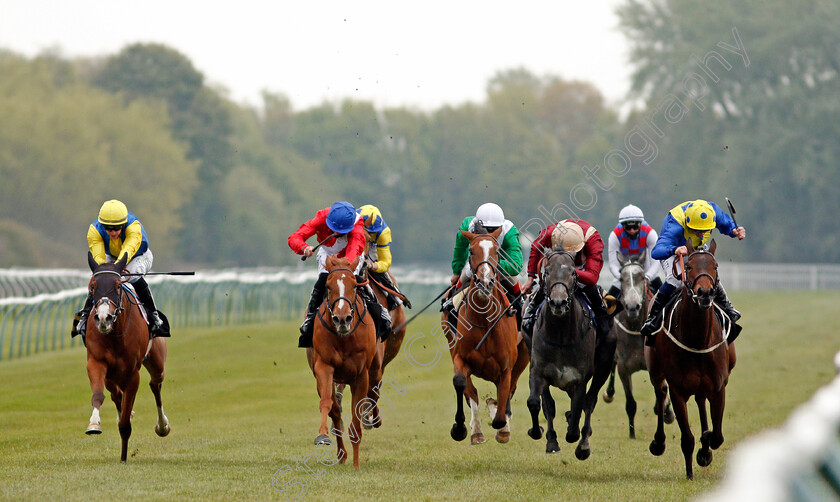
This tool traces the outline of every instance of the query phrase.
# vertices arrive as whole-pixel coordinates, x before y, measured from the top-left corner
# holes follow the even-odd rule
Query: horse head
[[[101,334],[110,334],[123,310],[122,303],[123,290],[122,285],[122,274],[127,262],[127,254],[115,263],[108,263],[98,265],[89,251],[88,256],[88,262],[93,275],[89,284],[89,291],[92,296],[94,307],[92,315],[97,329]]]
[[[356,288],[357,284],[355,273],[360,258],[356,258],[353,262],[349,262],[347,258],[339,258],[335,256],[329,256],[326,261],[326,268],[328,272],[327,287],[327,308],[336,331],[339,336],[348,336],[351,332],[357,298]]]
[[[646,284],[645,280],[644,255],[642,254],[631,255],[627,257],[617,251],[616,254],[620,265],[621,301],[628,320],[634,321],[639,319],[645,302]]]
[[[492,297],[496,283],[496,271],[499,265],[498,243],[497,239],[501,232],[501,227],[490,233],[472,233],[461,229],[461,234],[470,241],[469,248],[469,262],[472,275],[472,283],[476,292],[482,299],[487,300]]]
[[[701,308],[705,310],[712,307],[716,290],[718,285],[718,275],[717,271],[718,265],[714,255],[716,248],[716,243],[713,238],[709,243],[708,250],[702,249],[695,250],[691,243],[687,241],[688,256],[685,261],[685,274],[684,285],[692,300]]]
[[[577,278],[577,272],[575,268],[573,255],[566,251],[558,250],[552,250],[546,255],[542,281],[547,303],[553,315],[557,317],[564,317],[571,309]]]

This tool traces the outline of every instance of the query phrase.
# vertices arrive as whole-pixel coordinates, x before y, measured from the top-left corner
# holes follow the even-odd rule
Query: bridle
[[[565,307],[571,300],[573,296],[573,291],[571,290],[569,285],[562,281],[557,281],[549,285],[547,283],[548,264],[551,258],[558,255],[567,255],[574,264],[574,255],[564,250],[551,250],[543,259],[544,264],[542,272],[541,282],[543,285],[543,291],[545,298],[549,298],[551,293],[555,287],[559,285],[563,286],[566,291],[566,299],[561,302],[560,307]],[[572,289],[577,280],[577,270],[572,267]]]
[[[712,291],[716,290],[719,284],[719,279],[717,275],[717,271],[718,265],[712,253],[706,250],[699,250],[692,252],[684,261],[681,255],[680,259],[682,267],[682,281],[692,301],[699,304],[699,299],[700,295],[694,290],[694,286],[701,277],[707,277],[713,282]],[[713,276],[707,272],[702,272],[696,275],[693,280],[689,279],[686,273],[687,271],[691,270],[690,260],[696,255],[709,255],[711,258],[714,264],[715,275]]]
[[[89,287],[90,292],[93,296],[95,283],[95,279],[98,275],[111,274],[118,276],[113,289],[117,296],[117,302],[114,302],[108,295],[111,291],[105,293],[94,303],[94,311],[97,311],[101,305],[106,304],[109,306],[109,313],[113,308],[113,312],[108,314],[106,317],[112,324],[116,324],[117,320],[124,310],[122,305],[123,299],[122,275],[118,272],[110,270],[104,270],[102,271],[94,272]],[[121,333],[113,336],[121,336],[125,333]]]
[[[472,277],[471,280],[476,288],[480,289],[487,294],[491,294],[494,288],[497,275],[497,264],[489,260],[485,260],[479,261],[474,267],[470,259],[470,269]],[[475,280],[478,276],[478,271],[485,263],[492,271],[493,275],[490,280],[489,291],[484,291],[484,287],[476,283]],[[489,234],[481,234],[476,238],[484,237],[492,239],[495,244],[495,239]]]
[[[329,301],[329,296],[324,300],[332,322],[332,326],[325,321],[319,310],[317,314],[323,325],[333,333],[340,337],[350,336],[357,328],[361,322],[366,311],[366,308],[363,303],[363,311],[357,317],[356,324],[352,327],[348,333],[342,335],[337,332],[334,327],[340,324],[340,320],[333,310],[336,304],[342,300],[348,303],[351,317],[355,316],[356,312],[356,307],[359,300],[357,293],[352,301],[344,295],[338,296],[334,301]],[[355,283],[355,275],[354,271],[348,268],[336,268],[328,272],[328,276],[340,271],[348,272],[354,276]],[[354,287],[350,289],[355,289],[355,285]]]

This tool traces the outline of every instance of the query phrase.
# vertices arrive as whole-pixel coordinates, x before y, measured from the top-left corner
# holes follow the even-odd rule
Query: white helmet
[[[644,220],[644,216],[642,210],[636,206],[631,204],[626,206],[620,211],[618,219],[618,223],[623,223],[633,221],[638,221],[640,222]]]
[[[481,221],[485,227],[499,227],[503,225],[505,218],[503,211],[500,206],[494,203],[484,203],[476,210],[476,219]]]

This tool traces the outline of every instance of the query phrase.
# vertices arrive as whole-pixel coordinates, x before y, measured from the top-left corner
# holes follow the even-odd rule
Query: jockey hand
[[[376,271],[378,267],[377,266],[376,262],[368,258],[365,259],[365,264],[366,268],[372,271]]]
[[[733,232],[735,236],[736,237],[740,240],[744,239],[746,235],[746,232],[744,227],[737,227]]]
[[[674,255],[678,257],[681,256],[686,256],[688,255],[688,251],[686,246],[680,246],[674,249]]]
[[[303,247],[302,254],[307,257],[311,257],[314,253],[312,246],[306,245],[304,249]]]
[[[527,280],[523,286],[522,289],[523,294],[530,294],[532,287],[533,289],[534,281],[535,283],[534,278],[529,276]]]
[[[453,286],[458,283],[459,278],[459,274],[455,274],[450,278],[450,282]]]

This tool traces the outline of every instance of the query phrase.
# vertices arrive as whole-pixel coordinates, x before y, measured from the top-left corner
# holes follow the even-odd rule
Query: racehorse
[[[553,423],[555,415],[555,403],[550,392],[550,385],[566,391],[571,400],[570,409],[565,415],[567,423],[566,442],[573,443],[579,440],[575,453],[576,459],[585,460],[590,456],[589,438],[592,433],[591,420],[600,389],[608,377],[613,362],[615,345],[614,340],[604,340],[601,350],[597,350],[596,332],[589,307],[574,293],[577,281],[577,275],[573,255],[565,251],[552,250],[544,257],[544,267],[540,283],[546,298],[545,304],[538,314],[531,341],[530,393],[527,404],[532,420],[532,427],[527,431],[530,438],[537,440],[542,437],[542,429],[539,425],[538,416],[541,406],[547,422],[546,441],[546,453],[560,452]],[[580,416],[584,413],[584,427],[580,428]]]
[[[318,310],[313,335],[313,347],[307,349],[307,358],[317,382],[317,388],[320,399],[321,425],[314,445],[330,445],[331,441],[328,435],[327,416],[332,419],[332,431],[336,437],[338,462],[345,463],[347,455],[343,439],[343,425],[341,417],[341,406],[336,393],[334,384],[345,384],[350,387],[352,395],[352,416],[349,438],[353,447],[353,467],[359,469],[359,450],[362,434],[362,420],[376,404],[378,394],[375,385],[381,380],[384,343],[377,341],[373,320],[357,290],[357,283],[354,271],[358,264],[358,258],[351,263],[345,258],[331,256],[326,259],[326,268],[328,272],[326,298]],[[363,411],[359,404],[366,396],[370,401]]]
[[[645,274],[644,261],[645,254],[630,255],[629,258],[617,251],[617,257],[620,265],[621,301],[623,309],[616,317],[613,328],[617,341],[614,365],[603,397],[606,402],[612,402],[615,391],[615,374],[617,369],[625,394],[625,410],[628,417],[630,439],[636,439],[634,420],[638,405],[633,395],[632,376],[635,372],[647,369],[644,357],[644,338],[639,331],[647,317],[653,296],[649,289]],[[667,399],[664,419],[667,424],[673,423],[674,415]]]
[[[473,233],[462,230],[462,235],[469,240],[469,262],[473,277],[459,306],[456,326],[450,325],[445,312],[441,324],[449,342],[454,370],[453,384],[456,394],[456,408],[455,422],[450,431],[451,437],[457,441],[465,440],[467,433],[463,406],[465,396],[471,409],[471,445],[484,443],[485,439],[480,427],[478,393],[472,381],[473,375],[495,384],[497,393],[496,399],[488,398],[487,403],[492,416],[492,427],[499,430],[494,438],[501,443],[507,443],[510,439],[511,400],[519,377],[527,365],[529,360],[527,348],[519,336],[515,318],[508,314],[510,304],[498,280],[499,250],[497,238],[502,229],[498,229],[491,233]]]
[[[133,289],[123,282],[121,272],[126,266],[127,256],[112,264],[106,263],[98,265],[89,252],[88,261],[93,274],[89,287],[94,303],[93,310],[87,321],[87,333],[85,343],[87,350],[87,371],[92,392],[91,402],[93,410],[86,434],[101,434],[100,408],[105,399],[104,388],[108,389],[118,412],[118,426],[122,441],[120,461],[126,462],[129,437],[132,431],[131,421],[134,403],[139,384],[139,371],[142,364],[150,374],[150,386],[156,401],[158,416],[155,432],[163,438],[170,432],[170,425],[162,407],[161,393],[167,349],[165,338],[150,338],[150,334]]]
[[[669,392],[681,434],[681,448],[685,459],[686,477],[693,480],[692,458],[695,442],[688,419],[687,400],[693,395],[698,406],[701,428],[701,447],[696,456],[698,466],[708,466],[712,460],[712,449],[717,449],[723,442],[722,424],[725,404],[725,391],[729,375],[735,364],[735,346],[727,343],[726,337],[730,325],[725,315],[721,312],[726,321],[723,325],[715,314],[714,295],[718,283],[717,264],[715,257],[716,244],[713,239],[706,250],[695,250],[690,242],[686,244],[688,255],[682,272],[683,288],[675,303],[665,309],[662,329],[656,337],[654,347],[644,347],[649,363],[649,370],[656,395],[657,429],[649,448],[653,455],[662,455],[665,448],[664,418],[662,413],[665,394]],[[712,418],[712,430],[709,430],[706,409],[708,399]]]

